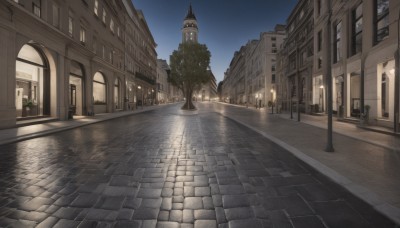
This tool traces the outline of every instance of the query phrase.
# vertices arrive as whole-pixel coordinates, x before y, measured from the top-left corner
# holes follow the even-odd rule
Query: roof
[[[196,20],[196,18],[194,14],[192,9],[192,5],[190,4],[187,14],[185,18],[185,20],[190,19]]]

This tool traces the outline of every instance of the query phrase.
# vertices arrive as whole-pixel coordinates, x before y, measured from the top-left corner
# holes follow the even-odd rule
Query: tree
[[[211,78],[211,76],[208,70],[210,62],[211,55],[206,45],[193,42],[189,42],[185,43],[181,43],[178,48],[178,50],[174,50],[170,58],[170,63],[171,73],[168,81],[179,89],[180,89],[186,98],[186,101],[182,109],[189,109],[187,110],[196,109],[192,102],[193,92],[200,89],[203,84],[209,82]]]
[[[223,81],[220,81],[218,84],[217,88],[218,98],[219,96],[219,101],[222,101],[222,91],[223,87],[222,89],[223,85]]]

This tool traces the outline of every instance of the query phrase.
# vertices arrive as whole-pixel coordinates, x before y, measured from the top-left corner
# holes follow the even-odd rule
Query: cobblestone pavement
[[[204,110],[196,114],[190,115],[178,110],[179,106],[175,105],[128,117],[121,118],[47,136],[0,147],[0,227],[121,227],[193,227],[197,228],[232,227],[292,227],[298,228],[394,227],[393,223],[374,211],[368,206],[325,178],[285,151],[256,133],[218,114]]]

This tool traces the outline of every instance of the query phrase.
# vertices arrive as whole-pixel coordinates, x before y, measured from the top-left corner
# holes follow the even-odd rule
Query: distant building
[[[246,45],[241,47],[239,51],[236,51],[225,74],[222,89],[222,96],[224,101],[226,102],[245,105],[253,105],[259,107],[264,107],[270,102],[275,102],[276,96],[276,56],[285,36],[284,27],[283,25],[277,25],[274,31],[260,33],[260,40],[251,40]]]

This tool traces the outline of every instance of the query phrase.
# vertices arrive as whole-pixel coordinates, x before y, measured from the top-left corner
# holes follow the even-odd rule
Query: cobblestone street
[[[369,206],[309,167],[286,151],[257,133],[205,107],[193,114],[180,111],[179,104],[116,119],[14,144],[0,146],[0,227],[55,227],[59,228],[78,227],[190,227],[200,228],[281,227],[309,228],[396,227],[392,222],[376,212]]]

